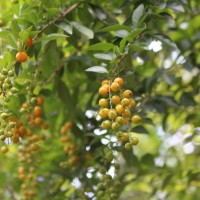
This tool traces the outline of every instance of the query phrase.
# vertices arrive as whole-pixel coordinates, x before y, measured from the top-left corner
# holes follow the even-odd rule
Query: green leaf
[[[111,43],[96,43],[96,44],[89,46],[87,50],[97,50],[108,51],[114,48],[116,46]]]
[[[119,31],[115,31],[115,35],[118,37],[122,38],[126,37],[129,33],[128,31],[124,30],[117,30]]]
[[[103,73],[108,73],[107,69],[105,67],[99,66],[94,66],[89,68],[88,68],[84,71],[90,72]]]
[[[130,50],[134,52],[134,51],[145,50],[149,50],[148,46],[144,45],[141,45],[131,44],[129,45],[128,46],[128,47]]]
[[[16,20],[12,20],[11,25],[11,30],[13,35],[17,40],[18,38],[18,34],[19,36],[20,29]]]
[[[72,35],[73,32],[71,24],[69,24],[65,22],[61,22],[61,23],[55,25],[66,32],[71,35]]]
[[[112,60],[117,56],[114,54],[110,54],[112,53],[108,54],[104,54],[98,53],[99,54],[94,54],[94,58],[95,57],[99,59],[106,60]]]
[[[141,5],[137,7],[134,11],[132,15],[132,21],[134,26],[137,27],[138,24],[143,15],[144,11],[144,6],[142,3]]]
[[[139,126],[141,125],[137,126],[131,129],[131,131],[135,132],[136,133],[145,134],[149,134],[148,130],[145,130],[147,129],[143,126]]]
[[[54,33],[55,34],[50,34],[42,37],[37,40],[37,42],[46,41],[54,40],[61,39],[68,37],[67,35]]]
[[[88,39],[92,39],[94,36],[94,34],[92,30],[88,28],[77,22],[71,22],[72,26],[88,38]]]
[[[131,28],[127,26],[123,25],[110,25],[112,26],[108,26],[104,28],[97,30],[97,32],[107,32],[112,31],[125,30],[129,32],[130,30],[131,32]]]

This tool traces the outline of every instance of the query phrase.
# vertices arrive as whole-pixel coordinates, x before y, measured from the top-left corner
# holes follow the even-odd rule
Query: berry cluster
[[[111,129],[116,135],[119,141],[124,142],[126,142],[125,147],[126,149],[130,149],[130,145],[135,145],[139,142],[137,138],[132,138],[127,130],[128,129],[133,125],[140,123],[141,119],[141,118],[137,113],[135,109],[134,109],[136,105],[135,101],[132,97],[132,91],[128,89],[122,89],[123,83],[124,85],[124,81],[121,77],[117,77],[113,81],[107,80],[103,80],[102,83],[101,87],[99,89],[99,94],[104,97],[99,100],[99,104],[100,108],[98,113],[102,120],[103,120],[101,124],[101,128],[106,130]]]

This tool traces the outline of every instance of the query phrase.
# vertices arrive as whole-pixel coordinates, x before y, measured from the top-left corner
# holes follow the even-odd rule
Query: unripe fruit
[[[108,103],[108,100],[103,98],[99,100],[99,106],[103,107],[107,107]]]
[[[119,124],[116,122],[112,123],[111,129],[112,128],[114,130],[120,129],[118,128],[120,127]]]
[[[125,149],[127,150],[131,150],[132,148],[132,144],[128,142],[128,143],[125,144]]]
[[[131,101],[131,100],[127,98],[123,98],[121,101],[121,104],[124,106],[129,106],[129,105]]]
[[[111,85],[111,90],[115,92],[119,91],[120,90],[120,86],[119,83],[115,82],[114,81]]]
[[[131,145],[137,145],[139,143],[139,139],[136,137],[131,137],[130,141]]]
[[[108,108],[104,108],[100,110],[99,113],[100,117],[102,118],[106,118],[108,116],[109,110]]]
[[[132,123],[136,124],[140,123],[141,119],[142,118],[138,115],[134,115],[132,118]]]
[[[8,74],[8,70],[4,68],[1,70],[1,72],[3,75],[7,75]]]
[[[118,95],[115,95],[111,97],[111,102],[115,105],[119,104],[121,99],[120,98]]]
[[[124,113],[125,111],[125,109],[123,105],[119,104],[117,104],[115,108],[116,112],[120,114]]]
[[[26,47],[28,47],[32,46],[33,41],[31,37],[28,37],[26,44]]]
[[[9,77],[13,77],[15,73],[14,70],[9,70],[8,75]]]
[[[9,149],[5,146],[2,146],[1,149],[2,154],[3,153],[7,153]]]
[[[106,120],[102,122],[101,127],[101,128],[105,129],[109,129],[111,125],[111,122],[108,120]]]
[[[132,96],[132,91],[130,90],[125,90],[123,93],[123,97],[125,98],[129,98],[129,100]]]
[[[136,102],[135,104],[135,100],[131,99],[130,101],[129,108],[135,108]]]
[[[119,124],[123,124],[123,117],[119,116],[114,120]]]
[[[110,109],[109,113],[108,114],[109,119],[115,119],[117,117],[117,113],[115,109]]]
[[[107,95],[109,91],[108,90],[107,88],[102,86],[102,87],[99,88],[99,94],[103,96]]]
[[[125,142],[129,140],[129,134],[127,133],[123,133],[123,134],[120,138],[120,140]]]
[[[23,51],[19,52],[16,54],[16,58],[18,62],[26,62],[26,61],[28,57],[27,53],[25,52],[21,52]]]
[[[120,77],[116,77],[118,78],[115,78],[114,82],[116,82],[121,86],[122,86],[124,82],[122,78]]]
[[[126,109],[125,110],[122,115],[123,118],[127,118],[131,116],[131,114],[130,110]]]
[[[6,113],[2,113],[1,116],[2,119],[6,119],[10,116]]]

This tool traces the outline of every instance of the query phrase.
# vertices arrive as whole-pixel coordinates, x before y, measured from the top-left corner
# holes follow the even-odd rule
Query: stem
[[[114,74],[118,69],[119,71],[120,65],[121,63],[127,54],[128,53],[123,53],[125,54],[122,54],[118,61],[117,61],[115,65],[115,69],[113,71]]]

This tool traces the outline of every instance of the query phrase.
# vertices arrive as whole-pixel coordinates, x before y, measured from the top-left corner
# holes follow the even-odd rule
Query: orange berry
[[[103,96],[107,95],[109,91],[107,88],[102,86],[102,87],[99,88],[99,94]]]
[[[119,91],[120,89],[120,84],[116,82],[113,82],[111,85],[111,90],[115,92]]]
[[[72,140],[71,139],[71,138],[67,136],[61,138],[61,143],[67,143]]]
[[[119,104],[121,99],[120,98],[118,95],[115,95],[111,97],[111,102],[115,105]]]
[[[107,85],[109,85],[109,80],[103,80],[102,82],[102,86],[106,84]]]
[[[36,117],[34,120],[34,124],[37,125],[37,126],[42,124],[42,118],[40,117]]]
[[[71,129],[72,129],[73,125],[71,121],[67,121],[64,125],[68,130]]]
[[[131,99],[130,101],[129,108],[135,108],[136,102],[135,104],[135,100]]]
[[[26,43],[26,47],[28,47],[32,46],[33,42],[32,38],[30,37],[29,36]]]
[[[130,99],[132,95],[132,91],[130,90],[125,90],[123,93],[123,97],[125,98],[129,98]]]
[[[136,124],[137,124],[141,121],[141,117],[138,115],[134,115],[132,118],[132,122]]]
[[[18,62],[26,62],[26,61],[28,57],[27,53],[25,52],[20,51],[20,53],[19,51],[16,55],[16,58]]]
[[[100,117],[102,118],[106,118],[108,116],[109,110],[108,108],[104,108],[100,110],[99,113]]]
[[[40,96],[38,97],[37,98],[37,103],[38,105],[42,105],[44,103],[44,99]]]
[[[120,114],[124,113],[125,109],[123,105],[119,104],[117,104],[115,108],[116,112]]]
[[[37,117],[41,116],[42,112],[42,108],[39,106],[35,106],[33,112],[34,116]]]
[[[106,107],[108,104],[108,100],[103,98],[99,100],[99,106],[104,107]]]
[[[124,82],[122,78],[120,77],[116,77],[118,78],[115,78],[114,82],[116,82],[121,86],[122,86]]]

